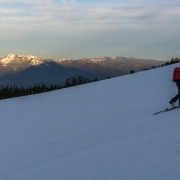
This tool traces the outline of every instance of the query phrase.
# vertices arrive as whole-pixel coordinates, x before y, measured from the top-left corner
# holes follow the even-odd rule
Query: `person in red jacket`
[[[175,107],[175,104],[178,99],[179,99],[179,107],[180,105],[180,80],[176,82],[177,88],[178,86],[178,94],[170,100],[170,102],[169,103],[173,106],[171,107]]]

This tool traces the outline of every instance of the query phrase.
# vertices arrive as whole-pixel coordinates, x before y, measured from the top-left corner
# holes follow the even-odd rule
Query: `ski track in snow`
[[[179,109],[153,116],[153,113],[165,109],[170,106],[168,102],[177,92],[177,88],[174,83],[170,81],[173,69],[180,64],[172,65],[124,76],[88,84],[41,94],[9,99],[0,101],[0,113],[1,117],[0,124],[0,180],[49,180],[53,179],[70,180],[100,180],[104,179],[123,180],[150,180],[154,179],[159,180],[176,180],[180,179],[180,120],[179,122],[180,109]]]

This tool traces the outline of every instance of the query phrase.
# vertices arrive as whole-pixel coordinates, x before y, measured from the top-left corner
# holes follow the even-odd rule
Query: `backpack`
[[[176,67],[175,69],[174,67],[173,76],[173,80],[174,82],[178,82],[180,79],[180,67]]]

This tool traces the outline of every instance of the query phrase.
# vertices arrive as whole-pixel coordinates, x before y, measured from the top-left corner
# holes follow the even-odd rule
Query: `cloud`
[[[25,13],[28,13],[26,11],[22,9],[12,8],[13,9],[1,8],[0,6],[0,15],[1,17],[6,16],[7,16],[7,15],[11,17],[15,15],[20,16]]]
[[[178,17],[180,14],[180,6],[170,6],[166,4],[163,5],[158,3],[152,3],[152,2],[147,5],[147,3],[138,3],[136,0],[136,3],[125,4],[109,5],[101,4],[103,5],[84,5],[80,4],[73,0],[69,1],[65,0],[58,1],[48,0],[23,0],[25,1],[17,0],[0,0],[0,2],[10,3],[12,6],[5,7],[1,7],[0,12],[1,17],[6,19],[10,21],[11,17],[13,20],[16,18],[18,26],[18,22],[27,21],[31,20],[30,23],[36,22],[35,20],[43,22],[48,24],[48,22],[60,23],[88,25],[89,24],[108,24],[115,25],[120,24],[122,25],[145,24],[158,22],[159,20],[163,20],[167,21],[174,18]],[[22,3],[18,6],[12,5],[16,3]]]
[[[12,5],[18,4],[22,4],[33,5],[48,4],[72,4],[76,3],[76,0],[0,0],[0,3],[11,5],[14,6]]]
[[[0,40],[5,44],[9,41],[11,45],[21,42],[21,48],[25,49],[24,41],[26,44],[27,48],[32,49],[36,52],[44,48],[48,52],[52,51],[51,54],[60,47],[68,54],[70,48],[72,53],[76,54],[84,52],[83,57],[90,48],[93,52],[104,52],[104,48],[108,53],[108,49],[117,54],[121,52],[131,52],[134,48],[137,53],[137,47],[141,48],[148,47],[154,43],[159,44],[166,44],[170,43],[170,39],[176,39],[176,45],[180,41],[179,36],[179,30],[180,26],[179,22],[180,12],[180,6],[178,1],[154,1],[150,0],[142,1],[133,0],[125,1],[109,3],[105,0],[100,3],[81,3],[83,1],[51,0],[0,0],[0,22],[1,26],[0,33]],[[11,47],[8,43],[7,48]],[[103,47],[100,49],[97,47]]]
[[[32,3],[33,4],[37,4],[45,2],[43,3],[50,3],[54,1],[50,0],[0,0],[0,3],[10,4],[14,5],[13,4],[21,3],[26,4]]]

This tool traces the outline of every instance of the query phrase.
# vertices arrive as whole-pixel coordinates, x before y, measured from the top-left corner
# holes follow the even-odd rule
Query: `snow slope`
[[[174,83],[170,81],[172,74],[173,68],[180,65],[180,63],[160,68],[93,83],[47,93],[17,98],[0,101],[0,179],[3,180],[180,180],[180,108],[166,113],[153,116],[154,112],[170,107],[169,100],[177,93],[177,89]]]

